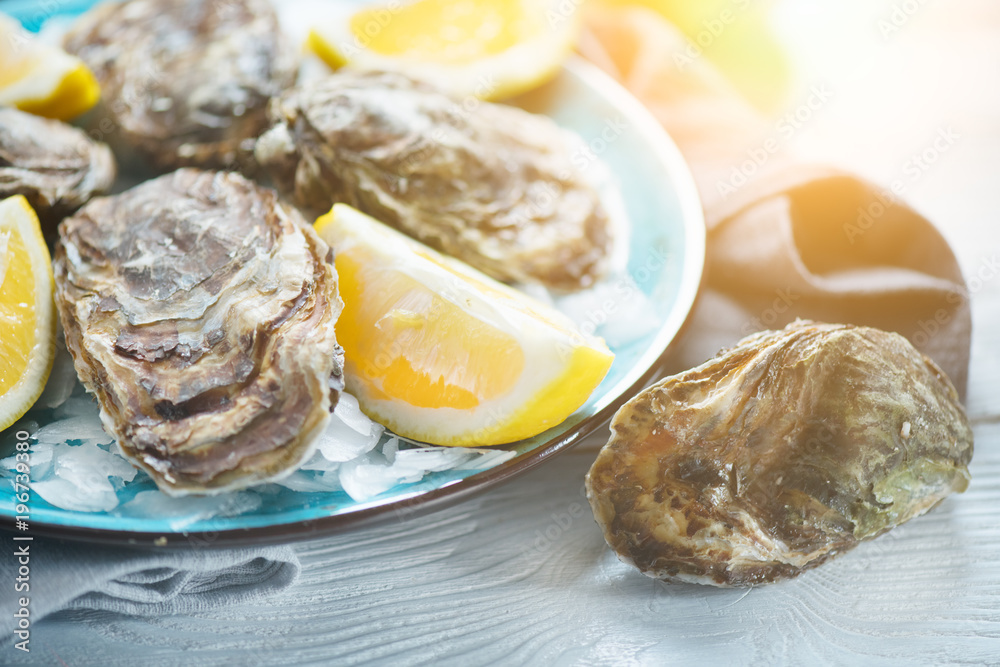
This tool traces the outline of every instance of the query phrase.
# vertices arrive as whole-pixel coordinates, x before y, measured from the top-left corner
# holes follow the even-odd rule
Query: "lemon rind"
[[[512,97],[542,85],[556,75],[566,57],[573,51],[580,28],[581,22],[578,11],[564,15],[558,13],[559,23],[551,31],[517,44],[500,53],[478,59],[472,63],[457,65],[408,61],[399,57],[384,56],[357,44],[356,38],[348,27],[349,20],[333,22],[326,27],[313,27],[305,46],[335,70],[347,66],[359,69],[400,71],[429,81],[457,96],[486,100],[497,100]]]
[[[0,87],[0,106],[11,106],[32,114],[66,121],[74,118],[94,107],[100,98],[100,87],[94,75],[80,58],[69,54],[56,47],[39,42],[32,37],[25,36],[21,48],[25,51],[15,59],[22,64],[27,60],[26,75],[15,81]],[[0,15],[0,39],[6,39],[21,27],[16,21]]]
[[[449,270],[491,287],[493,300],[463,281],[450,281],[448,291],[437,296],[461,307],[464,312],[515,338],[521,344],[526,371],[503,396],[470,409],[416,407],[399,400],[381,398],[378,384],[353,372],[353,361],[348,357],[346,372],[347,390],[358,398],[364,413],[399,435],[431,444],[449,446],[494,446],[532,437],[563,421],[585,403],[611,367],[614,357],[601,338],[579,332],[570,320],[557,311],[544,312],[544,308],[517,308],[531,298],[455,260],[440,254],[348,206],[339,203],[316,223],[316,231],[340,253],[348,254],[358,244],[391,262],[395,270],[402,271],[417,283],[432,289],[449,278]],[[414,261],[400,261],[412,256]]]
[[[30,263],[35,280],[36,323],[35,327],[36,339],[29,354],[27,367],[18,381],[0,397],[0,432],[18,421],[34,404],[42,393],[51,371],[55,355],[56,319],[53,289],[54,279],[50,258],[36,214],[23,196],[17,195],[0,202],[0,231],[9,226],[23,237],[26,246],[35,250],[37,254]]]
[[[94,75],[81,61],[78,66],[62,78],[50,96],[39,99],[26,99],[15,103],[18,109],[32,114],[64,121],[72,120],[93,108],[100,99],[100,87]]]

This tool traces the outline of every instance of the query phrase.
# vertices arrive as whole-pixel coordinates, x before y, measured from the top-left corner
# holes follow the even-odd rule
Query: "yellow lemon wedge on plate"
[[[334,250],[340,290],[345,306],[335,329],[345,352],[347,390],[356,396],[364,412],[401,436],[436,445],[481,446],[504,444],[536,435],[560,423],[582,406],[610,369],[614,356],[600,338],[582,334],[566,316],[452,258],[446,257],[348,206],[339,204],[316,222],[316,231]]]
[[[0,106],[11,106],[36,115],[62,120],[70,120],[92,108],[100,98],[100,87],[94,75],[80,59],[61,50],[38,41],[27,33],[17,21],[0,14]]]
[[[44,241],[37,216],[23,196],[18,195],[0,201],[0,430],[7,428],[23,415],[39,397],[51,371],[55,350],[56,318],[53,294],[54,281],[49,253]]]
[[[312,28],[307,45],[334,69],[347,65],[368,69],[404,71],[431,81],[459,97],[471,97],[494,100],[516,95],[538,86],[553,76],[574,48],[579,30],[577,3],[552,0],[417,0],[413,2],[395,1],[333,16]]]

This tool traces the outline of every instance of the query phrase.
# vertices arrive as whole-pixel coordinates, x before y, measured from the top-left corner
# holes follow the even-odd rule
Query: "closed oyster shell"
[[[281,30],[274,9],[268,0],[130,0],[122,3],[105,3],[84,14],[63,40],[66,50],[80,57],[93,70],[101,86],[102,104],[95,113],[97,130],[133,150],[163,172],[185,165],[224,169],[252,167],[253,140],[266,128],[266,107],[270,98],[295,82],[299,57]]]
[[[569,291],[590,285],[605,272],[611,245],[610,222],[595,190],[572,163],[573,143],[578,140],[547,118],[507,106],[478,102],[474,108],[465,107],[433,87],[398,73],[344,71],[288,91],[272,103],[269,113],[273,127],[258,140],[254,155],[280,189],[311,215],[325,213],[335,202],[347,203],[443,252],[463,260],[499,280],[542,284]]]
[[[655,578],[727,586],[755,585],[794,576],[931,509],[950,493],[964,491],[969,481],[968,464],[973,454],[973,436],[955,389],[940,370],[899,335],[865,327],[797,322],[780,331],[756,333],[708,363],[662,381],[630,400],[612,419],[612,437],[587,475],[586,487],[596,520],[619,557]]]
[[[19,194],[24,195],[38,215],[47,236],[54,236],[57,224],[66,216],[74,212],[93,197],[110,191],[116,176],[116,165],[110,149],[104,144],[93,141],[82,131],[59,121],[42,118],[11,108],[0,108],[0,199]]]
[[[222,492],[277,478],[295,469],[314,450],[314,441],[327,422],[342,387],[342,352],[335,341],[334,326],[341,309],[330,251],[295,210],[280,205],[275,194],[234,173],[215,173],[186,169],[142,184],[118,196],[96,199],[62,224],[54,262],[57,304],[78,375],[100,403],[103,424],[130,460],[150,474],[162,490],[172,495]]]

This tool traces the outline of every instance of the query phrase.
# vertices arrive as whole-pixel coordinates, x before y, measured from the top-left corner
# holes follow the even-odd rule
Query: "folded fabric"
[[[941,366],[964,397],[972,332],[968,293],[954,254],[934,226],[903,203],[891,189],[878,187],[833,169],[795,161],[780,148],[787,134],[744,101],[721,75],[703,60],[686,57],[688,44],[678,30],[653,11],[635,7],[615,8],[598,5],[587,12],[580,52],[617,79],[651,111],[677,143],[689,164],[702,198],[708,230],[707,261],[702,293],[686,332],[677,345],[665,371],[674,372],[697,365],[740,338],[758,330],[780,328],[797,318],[871,326],[900,333]],[[810,93],[820,98],[827,93],[819,87]]]
[[[9,637],[23,616],[21,598],[27,598],[27,614],[33,623],[53,612],[65,609],[103,610],[137,616],[157,616],[208,610],[261,599],[286,589],[295,582],[300,571],[298,558],[290,546],[273,546],[254,548],[213,549],[196,544],[186,550],[146,549],[85,544],[35,537],[29,541],[14,540],[15,534],[0,531],[4,554],[0,561],[0,576],[9,589],[0,599],[0,634]]]

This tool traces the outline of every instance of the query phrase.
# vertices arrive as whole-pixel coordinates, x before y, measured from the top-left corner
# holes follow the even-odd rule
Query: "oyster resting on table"
[[[94,113],[102,119],[97,128],[116,141],[116,151],[127,146],[163,172],[182,166],[253,169],[252,149],[254,140],[266,126],[266,106],[270,98],[295,82],[299,58],[280,28],[275,12],[268,0],[128,0],[122,3],[103,3],[83,15],[63,40],[65,49],[83,59],[101,84],[102,104]],[[103,125],[111,120],[110,132]]]
[[[541,284],[564,291],[589,287],[606,272],[612,241],[609,219],[594,188],[572,161],[575,137],[549,119],[513,107],[482,102],[471,110],[429,85],[398,73],[343,71],[287,91],[272,102],[269,112],[272,128],[256,142],[255,157],[280,190],[311,215],[325,214],[335,202],[348,204],[397,229],[500,280]]]
[[[597,521],[618,557],[655,578],[727,586],[756,585],[794,576],[931,509],[950,493],[966,490],[974,436],[948,377],[901,336],[870,328],[799,321],[782,330],[758,333],[703,365],[657,383],[623,405],[611,423],[613,435],[587,474],[586,489]]]
[[[37,214],[46,236],[54,239],[58,223],[93,197],[110,191],[116,177],[116,164],[110,149],[104,144],[93,141],[82,131],[59,121],[46,119],[11,108],[0,108],[0,199],[20,194],[24,196]]]
[[[331,262],[332,253],[295,210],[280,204],[275,193],[234,174],[185,169],[147,182],[120,195],[96,199],[62,224],[54,262],[57,304],[78,375],[100,404],[102,423],[132,462],[148,472],[162,490],[171,495],[223,492],[274,479],[294,470],[312,453],[316,436],[324,429],[342,388],[342,355],[333,328],[342,307]]]

